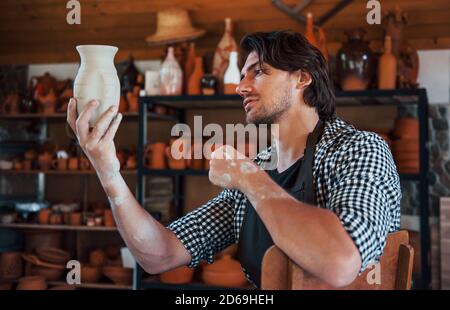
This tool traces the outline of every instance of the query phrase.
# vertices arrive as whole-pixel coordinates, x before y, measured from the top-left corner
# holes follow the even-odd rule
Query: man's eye
[[[260,69],[255,69],[255,75],[259,75],[263,73],[264,72]]]

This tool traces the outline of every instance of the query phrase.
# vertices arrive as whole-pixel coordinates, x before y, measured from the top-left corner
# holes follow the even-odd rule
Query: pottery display
[[[219,86],[218,88],[220,93],[224,93],[224,75],[229,65],[230,51],[237,51],[238,47],[236,41],[233,36],[233,27],[231,18],[225,18],[225,32],[220,41],[217,47],[214,55],[213,64],[213,69],[212,74],[217,78],[219,82]]]
[[[363,37],[366,31],[361,28],[357,28],[350,31],[346,31],[345,33],[348,37],[348,42],[344,43],[337,55],[337,70],[341,88],[348,91],[355,90],[363,90],[368,88],[368,86],[372,79],[374,71],[374,60],[372,52],[367,43],[363,41]]]
[[[158,142],[156,143],[148,144],[145,149],[145,152],[146,166],[153,169],[164,169],[166,168],[165,161],[165,151],[167,144],[162,142]]]
[[[187,89],[188,96],[189,95],[200,95],[201,93],[201,80],[204,74],[203,67],[203,61],[202,57],[196,57],[195,60],[195,65],[193,71],[188,80]]]
[[[230,52],[229,64],[226,70],[223,78],[224,86],[224,94],[236,94],[236,89],[238,85],[240,82],[240,71],[238,65],[238,53],[235,51],[231,51],[233,52]]]
[[[378,65],[378,89],[396,89],[397,69],[397,62],[396,57],[392,54],[391,47],[391,37],[386,35],[384,45],[384,54],[380,57]]]
[[[191,282],[193,278],[194,273],[194,269],[186,266],[183,266],[164,272],[159,275],[160,281],[164,283],[177,284],[183,284]]]
[[[161,66],[159,73],[160,95],[182,95],[183,77],[183,73],[180,66],[175,58],[174,53],[174,48],[169,46],[167,56]]]
[[[88,102],[94,99],[99,101],[99,105],[88,122],[92,128],[95,125],[99,116],[105,112],[109,107],[114,106],[118,107],[120,98],[120,84],[116,69],[114,65],[114,57],[118,49],[117,47],[102,45],[80,45],[76,47],[81,59],[81,63],[74,84],[74,96],[77,100],[77,110],[79,114]]]
[[[26,276],[28,277],[23,277],[19,279],[16,289],[19,290],[43,290],[47,289],[47,284],[45,278],[42,276]]]
[[[201,91],[202,95],[216,95],[218,92],[218,80],[214,75],[210,73],[207,73],[202,76],[200,83],[201,85]]]

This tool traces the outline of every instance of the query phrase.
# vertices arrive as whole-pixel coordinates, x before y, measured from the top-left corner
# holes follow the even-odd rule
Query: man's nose
[[[242,97],[244,97],[246,94],[251,93],[252,87],[253,87],[245,78],[243,79],[242,79],[236,88],[236,92]]]

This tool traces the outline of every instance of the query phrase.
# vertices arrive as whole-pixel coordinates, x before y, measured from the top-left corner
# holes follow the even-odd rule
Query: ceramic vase
[[[229,65],[224,75],[224,93],[227,94],[236,94],[236,88],[240,82],[240,71],[237,63],[238,61],[237,57],[238,55],[236,51],[232,51],[230,54],[230,58]]]
[[[384,54],[380,57],[378,65],[378,89],[395,89],[396,85],[397,67],[397,62],[396,58],[393,54],[391,48],[392,47],[391,42],[391,37],[386,35],[384,45]]]
[[[231,18],[225,18],[225,32],[220,41],[216,49],[213,60],[213,69],[212,74],[218,79],[219,83],[219,92],[223,94],[223,84],[224,74],[229,65],[230,51],[236,51],[238,48],[237,44],[233,36],[233,29],[232,22]]]
[[[181,95],[182,91],[183,78],[183,74],[180,66],[175,58],[174,53],[174,48],[169,46],[167,56],[162,64],[159,74],[160,90],[160,95]]]
[[[120,97],[120,84],[116,69],[114,65],[114,57],[119,48],[113,46],[99,45],[81,45],[76,47],[81,59],[81,63],[74,83],[74,96],[77,100],[77,110],[79,114],[88,102],[94,99],[99,100],[99,105],[88,122],[92,128],[96,123],[99,117],[110,107],[119,105]]]

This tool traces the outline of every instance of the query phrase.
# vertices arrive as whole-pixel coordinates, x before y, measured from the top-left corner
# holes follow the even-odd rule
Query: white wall
[[[418,51],[419,57],[419,81],[420,87],[426,88],[429,102],[433,104],[443,103],[447,104],[450,103],[450,50],[422,50]]]

